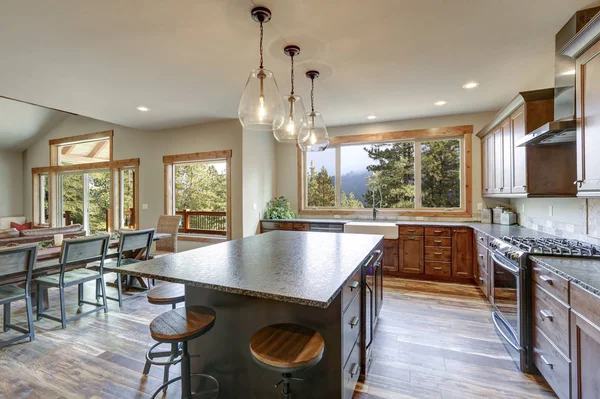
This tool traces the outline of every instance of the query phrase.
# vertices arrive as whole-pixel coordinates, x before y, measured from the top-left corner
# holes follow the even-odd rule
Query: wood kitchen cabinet
[[[492,194],[494,189],[494,181],[495,177],[494,168],[495,161],[494,156],[494,135],[487,135],[482,141],[482,179],[483,177],[482,192],[484,194]]]
[[[512,124],[510,118],[507,118],[501,125],[500,129],[502,137],[502,166],[503,184],[499,191],[502,193],[511,193],[512,181],[511,177],[513,168],[514,170],[513,159]]]
[[[399,272],[405,273],[424,274],[424,241],[423,236],[399,236]]]
[[[501,128],[497,128],[497,130],[493,133],[494,141],[494,182],[493,193],[497,194],[501,194],[504,186],[504,162],[503,151],[504,153],[503,144],[503,137]]]
[[[399,260],[398,253],[398,249],[399,243],[397,239],[384,239],[383,271],[388,272],[398,272],[398,264]]]
[[[513,144],[519,142],[525,135],[525,115],[524,106],[520,106],[510,117],[511,128],[512,156],[511,181],[512,186],[511,193],[526,193],[527,176],[526,159],[527,151],[526,147],[518,147]]]
[[[472,259],[473,251],[473,230],[466,227],[456,227],[452,229],[452,276],[463,278],[473,278],[473,263]]]

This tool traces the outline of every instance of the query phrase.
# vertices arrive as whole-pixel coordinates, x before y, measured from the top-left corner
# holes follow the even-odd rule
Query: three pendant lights
[[[250,130],[267,131],[272,131],[276,140],[282,143],[298,144],[302,150],[312,152],[323,151],[329,146],[329,139],[327,131],[322,115],[314,109],[314,80],[319,77],[319,72],[312,70],[306,72],[306,77],[311,79],[311,109],[306,113],[301,97],[294,93],[294,57],[300,53],[300,48],[295,45],[285,46],[284,53],[291,58],[291,91],[289,95],[281,96],[273,73],[263,66],[263,24],[271,20],[271,11],[265,7],[256,6],[251,10],[252,19],[260,24],[260,63],[259,68],[252,71],[248,79],[240,101],[238,112],[239,119],[243,127]]]

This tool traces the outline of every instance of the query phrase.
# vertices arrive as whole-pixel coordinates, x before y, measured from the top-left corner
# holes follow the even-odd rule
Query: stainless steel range
[[[491,250],[493,303],[494,307],[492,318],[498,333],[502,338],[509,352],[523,372],[532,372],[531,343],[532,339],[531,294],[531,273],[528,258],[529,254],[572,257],[600,258],[600,246],[590,244],[576,240],[547,237],[506,237],[491,240],[489,244]]]

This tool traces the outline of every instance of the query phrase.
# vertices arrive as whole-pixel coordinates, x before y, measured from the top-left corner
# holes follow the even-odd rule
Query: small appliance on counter
[[[509,211],[502,213],[500,219],[500,224],[505,225],[513,225],[517,223],[517,216],[518,215],[513,212]]]
[[[490,224],[492,223],[492,210],[489,208],[483,208],[481,211],[481,223],[485,223]]]
[[[495,224],[500,224],[501,222],[501,216],[505,209],[504,207],[500,206],[493,208],[492,212],[493,212],[492,218],[492,222]]]

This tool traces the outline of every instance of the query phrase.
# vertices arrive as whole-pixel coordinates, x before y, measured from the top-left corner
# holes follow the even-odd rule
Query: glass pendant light
[[[311,111],[305,114],[305,120],[299,132],[298,139],[298,144],[303,151],[312,152],[324,151],[329,146],[329,139],[328,134],[323,117],[320,113],[315,111],[314,106],[314,79],[319,76],[319,72],[312,70],[307,72],[306,71],[306,76],[311,79]]]
[[[291,90],[290,95],[283,97],[283,100],[285,112],[285,121],[281,128],[274,130],[273,133],[276,140],[282,143],[296,144],[298,139],[298,133],[304,121],[305,109],[301,97],[294,94],[294,57],[300,53],[300,48],[295,45],[289,45],[284,48],[284,53],[291,58]]]
[[[240,121],[243,127],[250,130],[267,131],[272,131],[280,128],[283,124],[285,119],[283,102],[276,82],[273,73],[263,67],[263,23],[268,22],[271,18],[271,14],[270,10],[264,7],[254,7],[251,12],[252,18],[256,21],[260,23],[260,64],[259,68],[252,71],[248,79],[239,104],[238,115]]]

